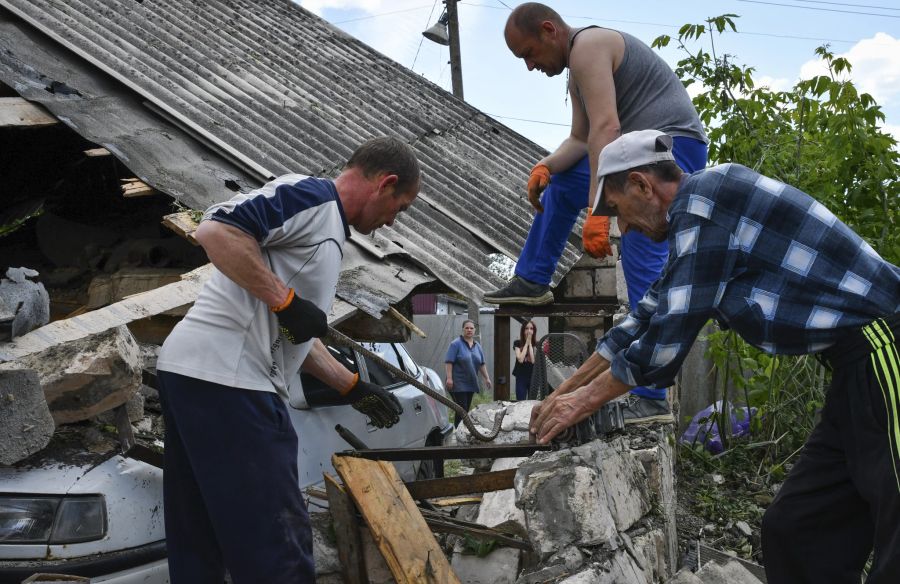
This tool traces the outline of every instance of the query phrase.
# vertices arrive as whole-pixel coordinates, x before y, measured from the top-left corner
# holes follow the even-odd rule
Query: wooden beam
[[[388,462],[333,456],[332,463],[367,523],[375,541],[398,584],[429,583],[460,583],[458,577],[454,574],[446,557],[392,464]]]
[[[156,190],[142,181],[135,179],[127,179],[130,181],[122,183],[122,193],[125,198],[133,198],[153,195],[159,193]]]
[[[420,328],[407,318],[395,308],[392,305],[389,309],[390,314],[405,326],[420,337],[423,338],[427,338],[427,334]]]
[[[406,487],[411,497],[415,499],[428,499],[440,497],[449,497],[503,490],[513,488],[517,468],[500,471],[496,471],[471,475],[414,481],[406,483]]]
[[[82,152],[88,157],[103,157],[111,155],[110,151],[105,148],[100,147],[100,148],[89,149]]]
[[[480,504],[483,498],[480,494],[476,496],[468,496],[450,497],[435,499],[430,501],[435,507],[446,507],[476,504]]]
[[[510,392],[510,370],[508,356],[510,349],[510,318],[507,316],[501,316],[494,314],[494,370],[493,375],[494,379],[493,400],[509,400]]]
[[[363,561],[362,544],[356,514],[356,510],[350,497],[331,475],[326,473],[324,477],[325,487],[329,504],[329,510],[331,514],[343,579],[346,584],[368,584],[368,579]]]
[[[58,124],[59,120],[38,104],[30,102],[20,97],[5,97],[0,99],[0,127],[43,127]]]
[[[199,225],[192,217],[192,212],[188,211],[184,211],[167,215],[163,217],[162,224],[190,242],[194,245],[199,245],[193,235]]]

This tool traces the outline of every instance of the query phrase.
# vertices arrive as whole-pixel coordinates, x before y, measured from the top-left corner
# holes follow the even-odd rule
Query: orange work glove
[[[609,240],[609,217],[605,216],[595,216],[591,214],[591,209],[588,207],[588,214],[583,227],[582,235],[584,250],[593,257],[600,258],[613,255]]]
[[[540,200],[540,196],[543,191],[548,185],[550,181],[550,169],[544,164],[539,163],[532,168],[527,185],[528,199],[537,212],[543,212],[543,207]]]

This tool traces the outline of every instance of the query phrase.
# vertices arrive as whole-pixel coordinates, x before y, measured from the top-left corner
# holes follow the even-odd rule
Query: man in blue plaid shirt
[[[599,160],[599,185],[594,214],[618,214],[620,231],[637,230],[658,241],[669,240],[669,257],[661,275],[634,311],[600,340],[596,351],[574,375],[532,412],[531,430],[542,444],[636,385],[668,387],[698,334],[710,318],[766,352],[784,354],[818,354],[834,370],[821,420],[812,433],[801,456],[763,518],[762,539],[765,564],[769,583],[857,582],[873,547],[875,554],[867,583],[900,582],[900,361],[894,336],[900,329],[900,268],[880,258],[873,248],[808,194],[737,164],[726,164],[685,175],[673,161],[670,137],[655,130],[627,133],[605,147]]]

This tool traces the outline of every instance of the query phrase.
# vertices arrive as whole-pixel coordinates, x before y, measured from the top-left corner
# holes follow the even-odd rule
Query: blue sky
[[[896,0],[770,0],[669,1],[659,0],[617,2],[573,0],[548,2],[573,27],[595,24],[623,30],[648,43],[663,33],[675,37],[681,24],[703,22],[706,18],[727,13],[736,13],[739,34],[729,33],[716,39],[716,52],[734,55],[739,62],[756,68],[755,81],[785,90],[800,78],[824,72],[815,59],[814,49],[827,41],[834,53],[848,58],[854,68],[851,76],[857,87],[872,94],[888,116],[884,127],[900,139],[900,3]],[[510,9],[519,3],[514,0],[474,0],[458,2],[464,92],[466,101],[548,149],[553,149],[567,136],[571,112],[565,100],[565,75],[549,78],[538,72],[528,72],[523,62],[512,57],[501,34]],[[393,59],[450,91],[449,49],[424,39],[420,32],[438,20],[443,5],[440,0],[299,0],[300,4]],[[673,66],[681,55],[672,47],[661,54]]]

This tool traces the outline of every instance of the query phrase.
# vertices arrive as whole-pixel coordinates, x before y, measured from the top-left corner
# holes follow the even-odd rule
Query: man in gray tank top
[[[582,208],[594,206],[598,158],[602,148],[625,132],[649,129],[659,130],[674,137],[674,159],[686,173],[705,168],[708,141],[696,111],[682,83],[664,61],[644,43],[626,33],[594,26],[576,30],[567,25],[556,11],[540,3],[523,3],[513,10],[505,26],[506,43],[515,56],[524,60],[529,70],[538,70],[551,77],[568,70],[568,90],[572,105],[571,135],[554,151],[535,164],[528,182],[528,198],[537,212],[516,266],[514,279],[504,287],[483,297],[489,303],[541,305],[554,301],[549,284],[567,240]],[[632,310],[658,277],[668,255],[667,242],[656,243],[634,230],[622,234],[622,262]],[[664,390],[638,387],[632,393],[642,399],[632,400],[626,415],[626,422],[672,421]],[[585,251],[597,258],[611,255],[608,214],[588,215],[582,235]]]

